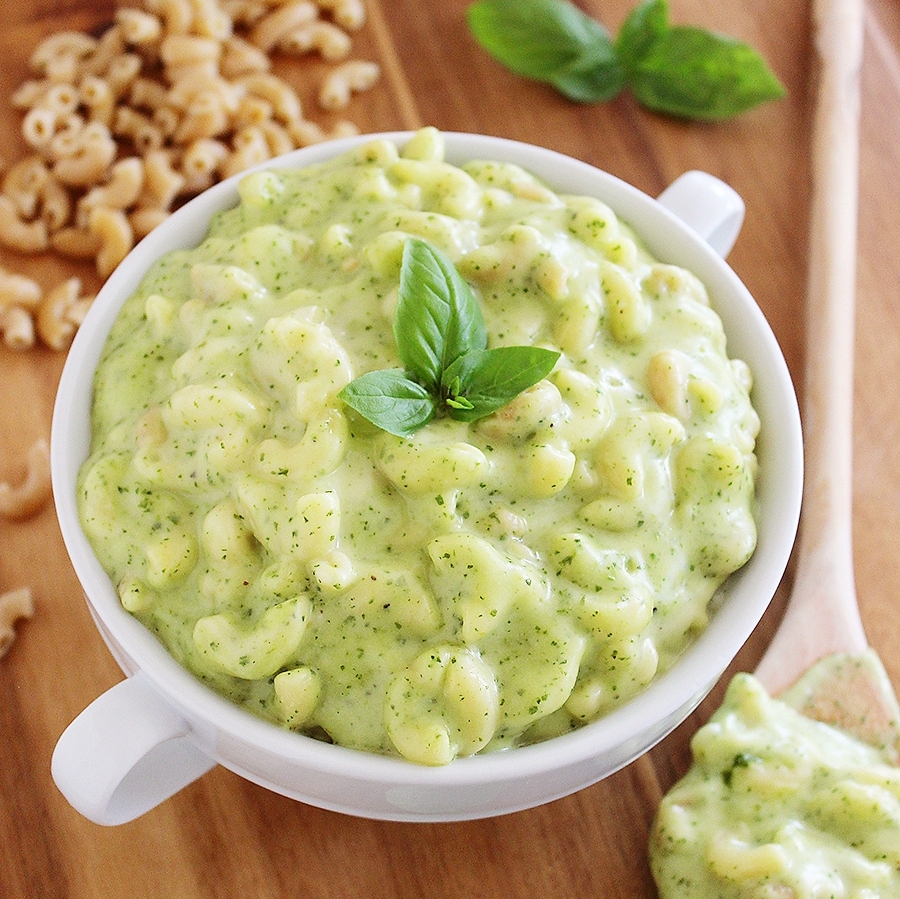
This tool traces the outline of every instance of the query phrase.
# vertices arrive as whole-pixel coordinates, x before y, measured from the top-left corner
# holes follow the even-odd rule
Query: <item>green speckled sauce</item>
[[[755,440],[759,423],[751,404],[748,366],[727,356],[722,326],[700,282],[687,271],[652,260],[629,229],[598,199],[557,195],[516,166],[482,161],[455,168],[444,161],[442,135],[426,128],[401,149],[379,139],[307,170],[255,173],[241,181],[239,206],[216,216],[203,243],[159,260],[121,310],[96,373],[91,454],[80,474],[80,513],[86,531],[126,607],[162,640],[176,658],[212,687],[277,724],[341,744],[430,764],[555,736],[605,714],[645,687],[705,627],[715,590],[754,551]],[[491,416],[471,424],[441,418],[406,440],[375,430],[336,397],[348,380],[367,371],[398,366],[392,323],[403,243],[413,235],[442,249],[477,292],[492,345],[542,345],[562,353],[552,374]]]

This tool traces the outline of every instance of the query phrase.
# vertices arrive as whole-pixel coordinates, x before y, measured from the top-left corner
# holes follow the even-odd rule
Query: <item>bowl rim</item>
[[[753,373],[757,383],[766,383],[764,410],[755,405],[763,422],[778,422],[773,432],[761,431],[760,441],[775,441],[767,456],[777,452],[777,488],[767,489],[774,510],[760,509],[759,542],[751,561],[727,580],[723,600],[703,632],[668,669],[622,706],[571,732],[535,744],[457,759],[450,765],[431,768],[401,759],[324,743],[266,722],[213,691],[177,662],[154,636],[122,607],[110,580],[96,558],[78,520],[74,478],[87,453],[85,409],[89,402],[93,372],[113,320],[154,260],[170,248],[194,246],[205,236],[212,213],[237,203],[237,183],[250,172],[313,165],[366,141],[387,140],[402,146],[416,131],[392,131],[345,138],[293,151],[219,183],[185,204],[142,240],[105,282],[72,343],[59,382],[51,426],[51,478],[62,537],[91,612],[114,657],[128,675],[140,669],[152,684],[202,732],[207,727],[305,768],[368,782],[450,786],[515,780],[585,761],[623,745],[623,737],[640,744],[632,759],[662,739],[696,707],[727,668],[765,612],[785,572],[798,527],[803,467],[800,416],[789,370],[768,321],[735,272],[703,240],[653,198],[619,178],[588,163],[550,149],[505,138],[461,132],[443,132],[447,160],[456,164],[468,159],[499,159],[521,165],[559,192],[600,196],[618,215],[621,204],[637,214],[621,215],[663,262],[674,253],[683,267],[717,273],[710,291],[715,311],[722,316],[721,301],[727,295],[768,367]],[[229,759],[219,757],[214,738],[205,749],[227,767]],[[681,262],[686,248],[694,264]],[[659,242],[665,242],[668,252],[659,253]],[[737,589],[740,601],[728,601]],[[734,335],[726,322],[729,344]],[[669,722],[654,730],[647,725]],[[679,710],[678,722],[668,721]],[[762,477],[773,473],[760,467]]]

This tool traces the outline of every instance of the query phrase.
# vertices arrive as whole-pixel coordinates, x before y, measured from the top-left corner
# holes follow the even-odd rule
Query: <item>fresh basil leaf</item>
[[[436,411],[434,397],[425,387],[407,377],[404,371],[396,369],[369,372],[353,380],[339,392],[338,397],[374,425],[396,436],[408,437],[434,417]]]
[[[444,401],[449,408],[448,415],[457,420],[469,422],[482,418],[500,409],[519,394],[535,384],[550,373],[560,356],[558,352],[539,347],[513,346],[473,351],[460,356],[444,373],[442,384]]]
[[[655,43],[651,51],[629,74],[629,88],[641,104],[652,110],[691,119],[712,121],[726,119],[744,112],[764,102],[782,97],[785,93],[783,86],[752,47],[733,39],[690,27],[674,27],[660,40]]]
[[[460,355],[472,349],[483,349],[488,341],[481,311],[472,289],[458,273],[452,262],[437,248],[420,239],[409,238],[404,246],[394,330],[400,358],[407,370],[426,388],[434,393],[438,392],[442,371]]]
[[[608,100],[622,89],[625,77],[612,41],[604,27],[567,0],[480,0],[467,8],[467,18],[470,29],[482,47],[508,69],[518,75],[550,84],[571,99],[583,102]]]
[[[654,42],[662,38],[669,27],[669,10],[667,0],[645,0],[635,7],[624,21],[616,38],[615,45],[623,63],[627,68],[631,68],[647,55]]]
[[[653,111],[690,119],[711,121],[729,118],[785,94],[784,87],[755,50],[742,42],[701,29],[668,25],[668,0],[643,0],[627,18],[613,42],[604,27],[567,0],[479,0],[467,9],[468,26],[482,47],[514,73],[549,84],[570,99],[580,102],[600,102],[612,99],[627,86],[640,104]]]
[[[763,102],[784,96],[784,88],[756,51],[748,45],[732,38],[689,26],[667,26],[668,7],[665,0],[649,0],[636,9],[626,21],[617,39],[617,47],[627,71],[629,89],[640,103],[651,110],[689,119],[713,121],[733,117]]]
[[[626,72],[613,45],[607,41],[589,46],[580,57],[570,64],[558,70],[547,82],[569,99],[582,103],[604,102],[612,99],[622,91],[626,84]]]

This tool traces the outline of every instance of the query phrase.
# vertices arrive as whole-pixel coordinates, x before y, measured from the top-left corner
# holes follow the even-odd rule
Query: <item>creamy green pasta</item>
[[[722,325],[697,277],[651,258],[630,229],[596,198],[556,194],[518,166],[490,161],[448,164],[441,133],[425,128],[401,147],[377,138],[311,168],[253,173],[240,181],[240,205],[215,216],[201,245],[159,259],[124,306],[109,336],[95,379],[92,452],[80,472],[80,515],[87,534],[127,609],[155,633],[177,659],[209,685],[261,716],[314,737],[428,764],[552,737],[603,715],[643,689],[706,626],[716,588],[753,553],[756,416],[750,401],[751,377],[746,364],[728,358]],[[492,415],[470,423],[439,417],[406,439],[380,431],[341,402],[338,392],[361,373],[399,367],[392,325],[403,246],[410,237],[422,238],[448,256],[477,293],[491,346],[540,345],[562,353],[552,373]]]
[[[839,730],[802,715],[783,702],[770,698],[754,676],[740,673],[731,681],[723,705],[691,741],[694,762],[688,774],[666,795],[658,813],[651,842],[651,862],[661,899],[883,899],[900,896],[900,769],[888,763],[884,753]]]

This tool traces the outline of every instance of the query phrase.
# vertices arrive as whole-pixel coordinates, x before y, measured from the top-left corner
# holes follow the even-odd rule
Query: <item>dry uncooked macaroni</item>
[[[174,206],[217,181],[290,150],[329,138],[358,133],[352,122],[334,119],[328,129],[310,119],[292,82],[271,71],[274,54],[319,55],[329,63],[318,91],[317,103],[324,111],[344,110],[354,93],[370,89],[380,75],[378,64],[350,58],[353,33],[363,26],[366,14],[360,0],[236,0],[137,0],[116,11],[114,21],[99,37],[72,31],[55,32],[40,42],[29,59],[32,76],[12,94],[12,105],[22,112],[22,135],[30,153],[6,172],[0,184],[0,246],[25,254],[51,250],[76,260],[94,260],[99,278],[106,278],[138,240],[168,216]],[[68,347],[78,316],[58,319],[49,332],[33,321],[28,304],[7,304],[0,297],[0,336],[7,347],[24,350],[40,340],[58,351]]]
[[[27,455],[27,469],[25,477],[20,483],[14,485],[7,482],[0,482],[0,518],[21,519],[29,517],[44,507],[51,497],[50,455],[48,441],[39,438],[31,446]]]
[[[240,205],[215,217],[201,246],[160,259],[119,315],[96,372],[92,452],[79,477],[83,525],[125,604],[201,679],[265,718],[344,745],[439,765],[462,755],[545,739],[601,716],[644,688],[705,627],[711,599],[722,580],[745,562],[754,549],[755,415],[747,366],[726,356],[722,325],[696,277],[652,259],[610,209],[597,199],[557,195],[517,166],[487,161],[456,167],[445,162],[442,134],[425,128],[402,148],[378,139],[309,170],[258,172],[240,182]],[[408,236],[425,238],[447,254],[476,289],[494,345],[541,344],[563,352],[554,373],[500,411],[474,424],[437,419],[408,440],[389,436],[352,414],[336,395],[355,375],[398,365],[392,327],[402,248]]]
[[[28,349],[34,345],[38,336],[45,345],[58,350],[66,348],[94,298],[82,295],[81,283],[78,278],[70,278],[44,293],[38,282],[0,267],[0,338],[5,346],[18,350]]]
[[[0,523],[4,519],[24,519],[36,513],[49,501],[51,494],[49,449],[47,440],[39,439],[32,444],[27,455],[27,470],[24,479],[19,483],[14,485],[4,481],[0,483]],[[0,592],[0,659],[8,652],[16,636],[15,625],[19,619],[31,618],[34,613],[34,604],[30,589],[25,587]]]
[[[723,705],[691,741],[695,765],[664,799],[655,822],[651,848],[652,867],[662,899],[742,899],[746,897],[790,897],[808,899],[827,896],[869,899],[900,896],[900,769],[888,764],[881,752],[838,730],[804,717],[782,702],[770,698],[753,676],[741,674],[732,679]]]
[[[34,611],[34,605],[30,590],[25,587],[0,593],[0,659],[8,652],[15,638],[15,624],[20,619],[32,618]]]

